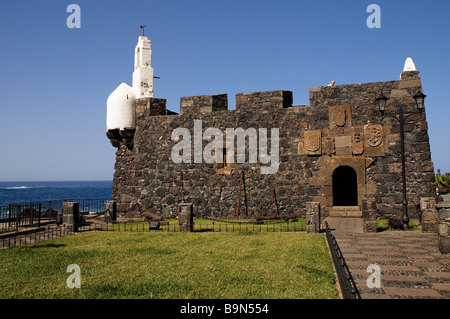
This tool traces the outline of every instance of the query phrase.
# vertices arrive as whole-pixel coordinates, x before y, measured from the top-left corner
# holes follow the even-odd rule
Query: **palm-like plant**
[[[450,186],[450,176],[448,175],[449,174],[441,175],[438,173],[435,178],[435,182],[434,183],[436,187],[441,188],[446,188]]]

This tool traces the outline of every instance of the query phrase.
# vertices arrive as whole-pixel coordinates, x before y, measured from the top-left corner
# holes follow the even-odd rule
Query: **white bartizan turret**
[[[416,68],[414,63],[412,59],[413,58],[408,57],[405,62],[403,71],[416,71]]]
[[[122,83],[111,93],[107,100],[107,130],[135,130],[135,99],[136,93],[134,89],[125,83]]]
[[[400,74],[400,80],[402,77],[402,75],[401,75],[403,72],[416,71],[417,71],[414,63],[411,57],[409,57],[405,60],[404,67],[404,68],[401,74]]]
[[[153,69],[151,66],[151,42],[146,36],[139,36],[138,42],[135,49],[134,65],[134,69],[131,87],[125,83],[120,84],[110,95],[107,100],[107,130],[135,130],[135,99],[153,97]]]

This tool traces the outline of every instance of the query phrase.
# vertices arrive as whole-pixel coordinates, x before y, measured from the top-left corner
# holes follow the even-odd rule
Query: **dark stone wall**
[[[193,203],[195,216],[236,217],[241,177],[243,171],[239,216],[244,217],[282,214],[305,213],[306,202],[321,202],[322,216],[327,216],[331,208],[330,179],[334,167],[343,163],[354,166],[359,176],[360,207],[369,208],[362,217],[373,220],[380,216],[401,216],[402,193],[399,126],[396,120],[386,117],[382,120],[374,100],[380,91],[390,98],[388,102],[388,112],[402,105],[407,112],[416,110],[412,96],[421,88],[419,72],[403,72],[401,81],[393,81],[310,88],[310,106],[292,106],[292,91],[276,91],[236,94],[236,110],[228,110],[226,95],[181,98],[181,115],[166,115],[165,100],[151,98],[138,100],[136,106],[136,127],[132,148],[117,140],[113,145],[118,145],[113,186],[113,199],[118,202],[118,211],[135,217],[148,210],[166,217],[175,215],[177,201]],[[179,127],[187,128],[194,138],[194,120],[202,120],[203,131],[209,127],[218,128],[225,134],[227,128],[267,128],[269,141],[271,129],[279,128],[279,166],[277,174],[261,174],[260,168],[269,164],[249,163],[246,155],[246,163],[235,163],[227,174],[218,174],[216,163],[187,163],[175,164],[171,159],[171,151],[176,142],[171,139],[172,131]],[[405,128],[407,169],[407,191],[411,216],[418,212],[419,197],[432,196],[434,175],[431,158],[425,113],[412,116]],[[382,141],[378,147],[366,147],[357,151],[358,141],[354,140],[354,132],[363,132],[368,122],[382,125]],[[347,110],[345,122],[341,127],[329,118],[334,106]],[[312,151],[308,141],[310,131],[319,132],[319,149]],[[209,142],[203,140],[203,147]]]

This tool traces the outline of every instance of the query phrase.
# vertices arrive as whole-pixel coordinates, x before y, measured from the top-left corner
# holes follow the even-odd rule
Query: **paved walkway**
[[[363,233],[362,226],[362,219],[354,218],[333,218],[327,220],[348,265],[362,298],[367,299],[431,298],[450,299],[450,254],[441,254],[437,247],[438,235],[416,231],[386,231],[378,233]],[[367,267],[372,264],[377,264],[380,268],[381,288],[368,288],[367,279],[374,271],[367,272]]]

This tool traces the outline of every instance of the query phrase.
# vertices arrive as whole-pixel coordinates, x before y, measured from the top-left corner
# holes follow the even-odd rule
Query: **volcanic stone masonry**
[[[167,217],[176,215],[177,203],[186,202],[193,203],[194,216],[235,218],[239,205],[239,217],[254,217],[275,214],[306,214],[306,202],[320,202],[320,215],[322,219],[328,216],[363,218],[366,231],[376,231],[376,219],[381,216],[400,220],[402,212],[402,200],[400,126],[395,119],[381,116],[375,101],[380,92],[389,97],[387,111],[397,110],[401,104],[407,114],[416,111],[414,96],[421,88],[420,73],[415,70],[402,72],[400,80],[369,83],[316,87],[309,88],[310,106],[293,106],[291,91],[274,91],[236,94],[236,110],[228,110],[226,94],[186,97],[180,98],[180,115],[166,109],[166,100],[151,97],[137,98],[135,102],[135,129],[109,130],[107,134],[113,146],[117,147],[112,199],[116,201],[118,213],[125,213],[129,216],[141,216],[146,210]],[[245,163],[175,163],[171,157],[171,150],[177,142],[170,137],[176,128],[187,128],[194,137],[194,120],[202,120],[202,129],[217,128],[225,133],[227,128],[260,129],[279,129],[279,168],[275,174],[262,174],[260,168],[269,164],[249,162],[248,142]],[[420,216],[420,198],[434,196],[434,173],[425,112],[412,115],[405,126],[405,141],[408,209],[411,219]],[[224,152],[230,146],[224,142]],[[209,143],[204,139],[203,147]]]

